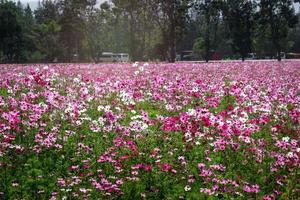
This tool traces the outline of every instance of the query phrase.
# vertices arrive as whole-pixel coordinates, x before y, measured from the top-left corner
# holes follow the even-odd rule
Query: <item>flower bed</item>
[[[94,65],[90,64],[24,65],[0,65],[0,199],[266,199],[296,199],[300,194],[299,170],[300,162],[299,120],[300,116],[300,62],[233,62],[205,64],[201,63],[157,64],[153,63],[115,64]]]

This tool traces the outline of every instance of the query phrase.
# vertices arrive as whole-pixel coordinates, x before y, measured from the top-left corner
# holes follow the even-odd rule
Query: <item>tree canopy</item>
[[[27,5],[6,0],[0,0],[0,62],[4,63],[33,62],[98,62],[100,57],[103,52],[129,53],[132,61],[158,60],[174,62],[182,52],[194,50],[192,56],[209,61],[214,53],[220,54],[222,58],[234,59],[239,58],[245,59],[249,53],[256,53],[260,58],[269,57],[281,59],[281,52],[300,52],[299,16],[295,12],[294,7],[300,0],[229,0],[224,1],[218,0],[116,0],[106,1],[100,5],[94,0],[42,0],[34,11]]]

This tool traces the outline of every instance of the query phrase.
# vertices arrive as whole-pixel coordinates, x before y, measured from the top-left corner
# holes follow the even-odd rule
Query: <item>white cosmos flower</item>
[[[194,92],[198,92],[199,90],[200,89],[196,86],[194,87],[193,87],[192,91]]]
[[[284,137],[283,136],[282,141],[287,142],[289,142],[290,138],[287,136],[288,137]]]
[[[104,108],[105,107],[101,105],[99,106],[98,106],[97,110],[100,111],[102,111]]]
[[[184,189],[186,192],[191,190],[191,187],[188,185],[186,185]]]
[[[144,71],[144,67],[142,66],[140,66],[139,69],[140,72],[143,72]]]
[[[196,113],[195,109],[188,109],[188,112],[187,113],[192,116],[195,116],[196,114]]]
[[[294,156],[293,152],[288,152],[287,157],[292,158]]]
[[[48,70],[49,68],[47,65],[43,67],[44,70]]]
[[[106,105],[104,109],[105,112],[108,112],[110,109],[110,105]]]
[[[136,62],[132,65],[134,67],[138,67],[139,63],[137,62]]]

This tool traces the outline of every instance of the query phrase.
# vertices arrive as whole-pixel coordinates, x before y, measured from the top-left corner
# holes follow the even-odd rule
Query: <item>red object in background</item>
[[[211,55],[211,60],[221,60],[221,56],[220,53],[216,52],[212,52]]]

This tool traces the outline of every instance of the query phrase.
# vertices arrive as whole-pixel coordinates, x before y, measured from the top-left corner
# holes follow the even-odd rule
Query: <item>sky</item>
[[[37,8],[38,2],[40,0],[20,0],[22,4],[23,3],[24,5],[28,5],[26,4],[28,3],[32,9],[33,10]],[[298,3],[295,7],[297,12],[299,12],[300,10],[300,6]],[[105,1],[106,0],[96,0],[98,1],[98,5],[99,4]],[[18,0],[14,0],[16,1]]]
[[[32,10],[36,9],[38,5],[39,0],[20,0],[21,3],[25,5],[29,4]],[[97,0],[98,4],[99,4],[105,1],[106,0]],[[13,0],[17,2],[19,0]]]

